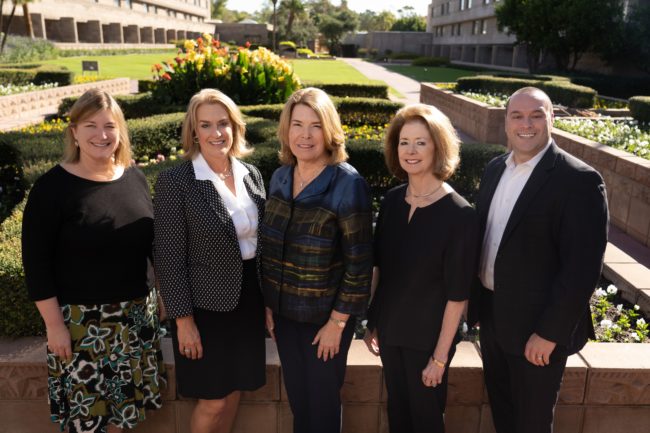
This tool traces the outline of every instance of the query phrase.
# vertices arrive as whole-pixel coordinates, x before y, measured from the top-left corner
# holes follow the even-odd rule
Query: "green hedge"
[[[354,126],[359,125],[371,125],[375,126],[388,124],[397,110],[402,107],[401,103],[394,102],[387,100],[372,98],[340,98],[334,97],[333,100],[343,124]],[[267,105],[244,106],[240,107],[243,114],[255,117],[260,117],[278,121],[284,104],[269,104]]]
[[[443,66],[449,65],[450,62],[448,58],[444,57],[417,57],[411,62],[412,66],[430,67],[434,67]]]
[[[523,87],[531,86],[540,88],[546,92],[554,103],[576,108],[590,108],[594,106],[595,100],[597,95],[596,91],[590,88],[573,84],[565,80],[548,80],[544,81],[532,79],[498,77],[485,75],[480,75],[472,77],[462,77],[457,80],[456,91],[474,91],[506,94],[510,94]]]
[[[24,197],[27,185],[24,178],[23,165],[19,151],[9,144],[4,143],[0,143],[0,223],[9,216],[14,208]]]
[[[629,108],[632,115],[637,121],[650,124],[650,96],[635,96],[629,99]]]
[[[36,64],[29,64],[27,65],[11,65],[11,67],[4,67],[0,68],[0,84],[4,84],[23,85],[31,83],[37,84],[52,83],[56,83],[60,86],[64,86],[72,84],[74,77],[74,73],[63,67],[53,66],[43,66]],[[28,69],[26,66],[32,66]]]
[[[302,83],[304,87],[315,87],[321,89],[333,97],[352,97],[371,98],[388,99],[388,86],[384,84],[342,83],[325,83],[314,81],[307,81]]]
[[[186,107],[181,105],[170,105],[160,104],[153,100],[151,93],[141,93],[134,95],[113,95],[120,106],[126,118],[131,119],[144,118],[150,116],[185,111]],[[57,115],[61,117],[68,115],[72,105],[80,98],[77,96],[64,98],[59,105]]]

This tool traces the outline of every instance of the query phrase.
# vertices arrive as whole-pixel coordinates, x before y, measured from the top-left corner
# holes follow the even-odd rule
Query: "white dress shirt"
[[[236,196],[232,193],[225,183],[209,166],[203,155],[199,152],[192,162],[197,180],[208,180],[212,182],[229,212],[235,228],[243,260],[255,258],[257,244],[258,208],[249,195],[243,180],[250,171],[236,158],[230,158],[235,187]]]
[[[528,161],[520,164],[515,164],[512,151],[505,162],[506,167],[501,177],[491,202],[489,210],[483,242],[479,273],[480,279],[484,287],[494,291],[494,265],[497,253],[507,224],[513,209],[524,187],[531,175],[535,167],[549,148],[551,143],[550,141],[545,148]]]

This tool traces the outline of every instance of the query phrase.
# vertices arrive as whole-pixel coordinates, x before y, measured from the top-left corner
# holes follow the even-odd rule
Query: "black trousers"
[[[535,366],[526,360],[523,353],[515,355],[504,352],[497,341],[494,328],[492,301],[492,293],[486,290],[482,297],[480,320],[480,338],[485,380],[495,427],[497,433],[552,433],[554,410],[557,400],[567,359],[567,355],[562,355],[554,351],[549,365],[541,367]]]
[[[317,358],[318,345],[311,344],[321,326],[313,324],[297,322],[274,314],[276,341],[285,385],[294,419],[293,433],[339,433],[341,429],[341,405],[340,390],[344,382],[348,351],[354,334],[354,318],[350,318],[343,332],[338,355],[327,361]]]
[[[442,383],[434,388],[425,386],[422,381],[422,372],[429,360],[431,353],[413,349],[385,344],[380,337],[379,345],[386,387],[388,395],[387,402],[387,410],[390,433],[445,433],[443,416],[446,404],[448,380],[448,367],[444,373]],[[455,353],[455,345],[451,346],[447,366],[451,361]]]

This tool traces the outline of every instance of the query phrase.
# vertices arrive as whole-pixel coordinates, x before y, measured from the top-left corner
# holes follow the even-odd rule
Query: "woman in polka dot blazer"
[[[256,390],[265,383],[265,352],[264,307],[260,289],[258,228],[263,214],[265,192],[262,178],[257,168],[237,159],[250,153],[244,139],[245,125],[238,109],[230,98],[217,90],[205,89],[191,98],[183,125],[182,139],[187,161],[160,174],[155,187],[154,214],[155,244],[155,268],[162,298],[172,325],[178,391],[182,396],[197,398],[198,402],[191,417],[190,432],[229,432],[237,411],[241,390]]]

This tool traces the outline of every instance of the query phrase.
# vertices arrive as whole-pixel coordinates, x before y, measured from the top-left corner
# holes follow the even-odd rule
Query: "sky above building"
[[[428,6],[432,0],[374,0],[370,1],[366,0],[348,0],[348,5],[353,11],[362,12],[369,9],[378,12],[385,10],[389,10],[396,14],[398,10],[407,5],[414,7],[415,12],[420,15],[426,16]],[[229,0],[226,7],[229,9],[251,12],[262,9],[266,5],[272,5],[271,0],[249,0],[245,1]],[[340,0],[333,0],[332,4],[340,4]],[[278,4],[283,1],[279,0]]]

